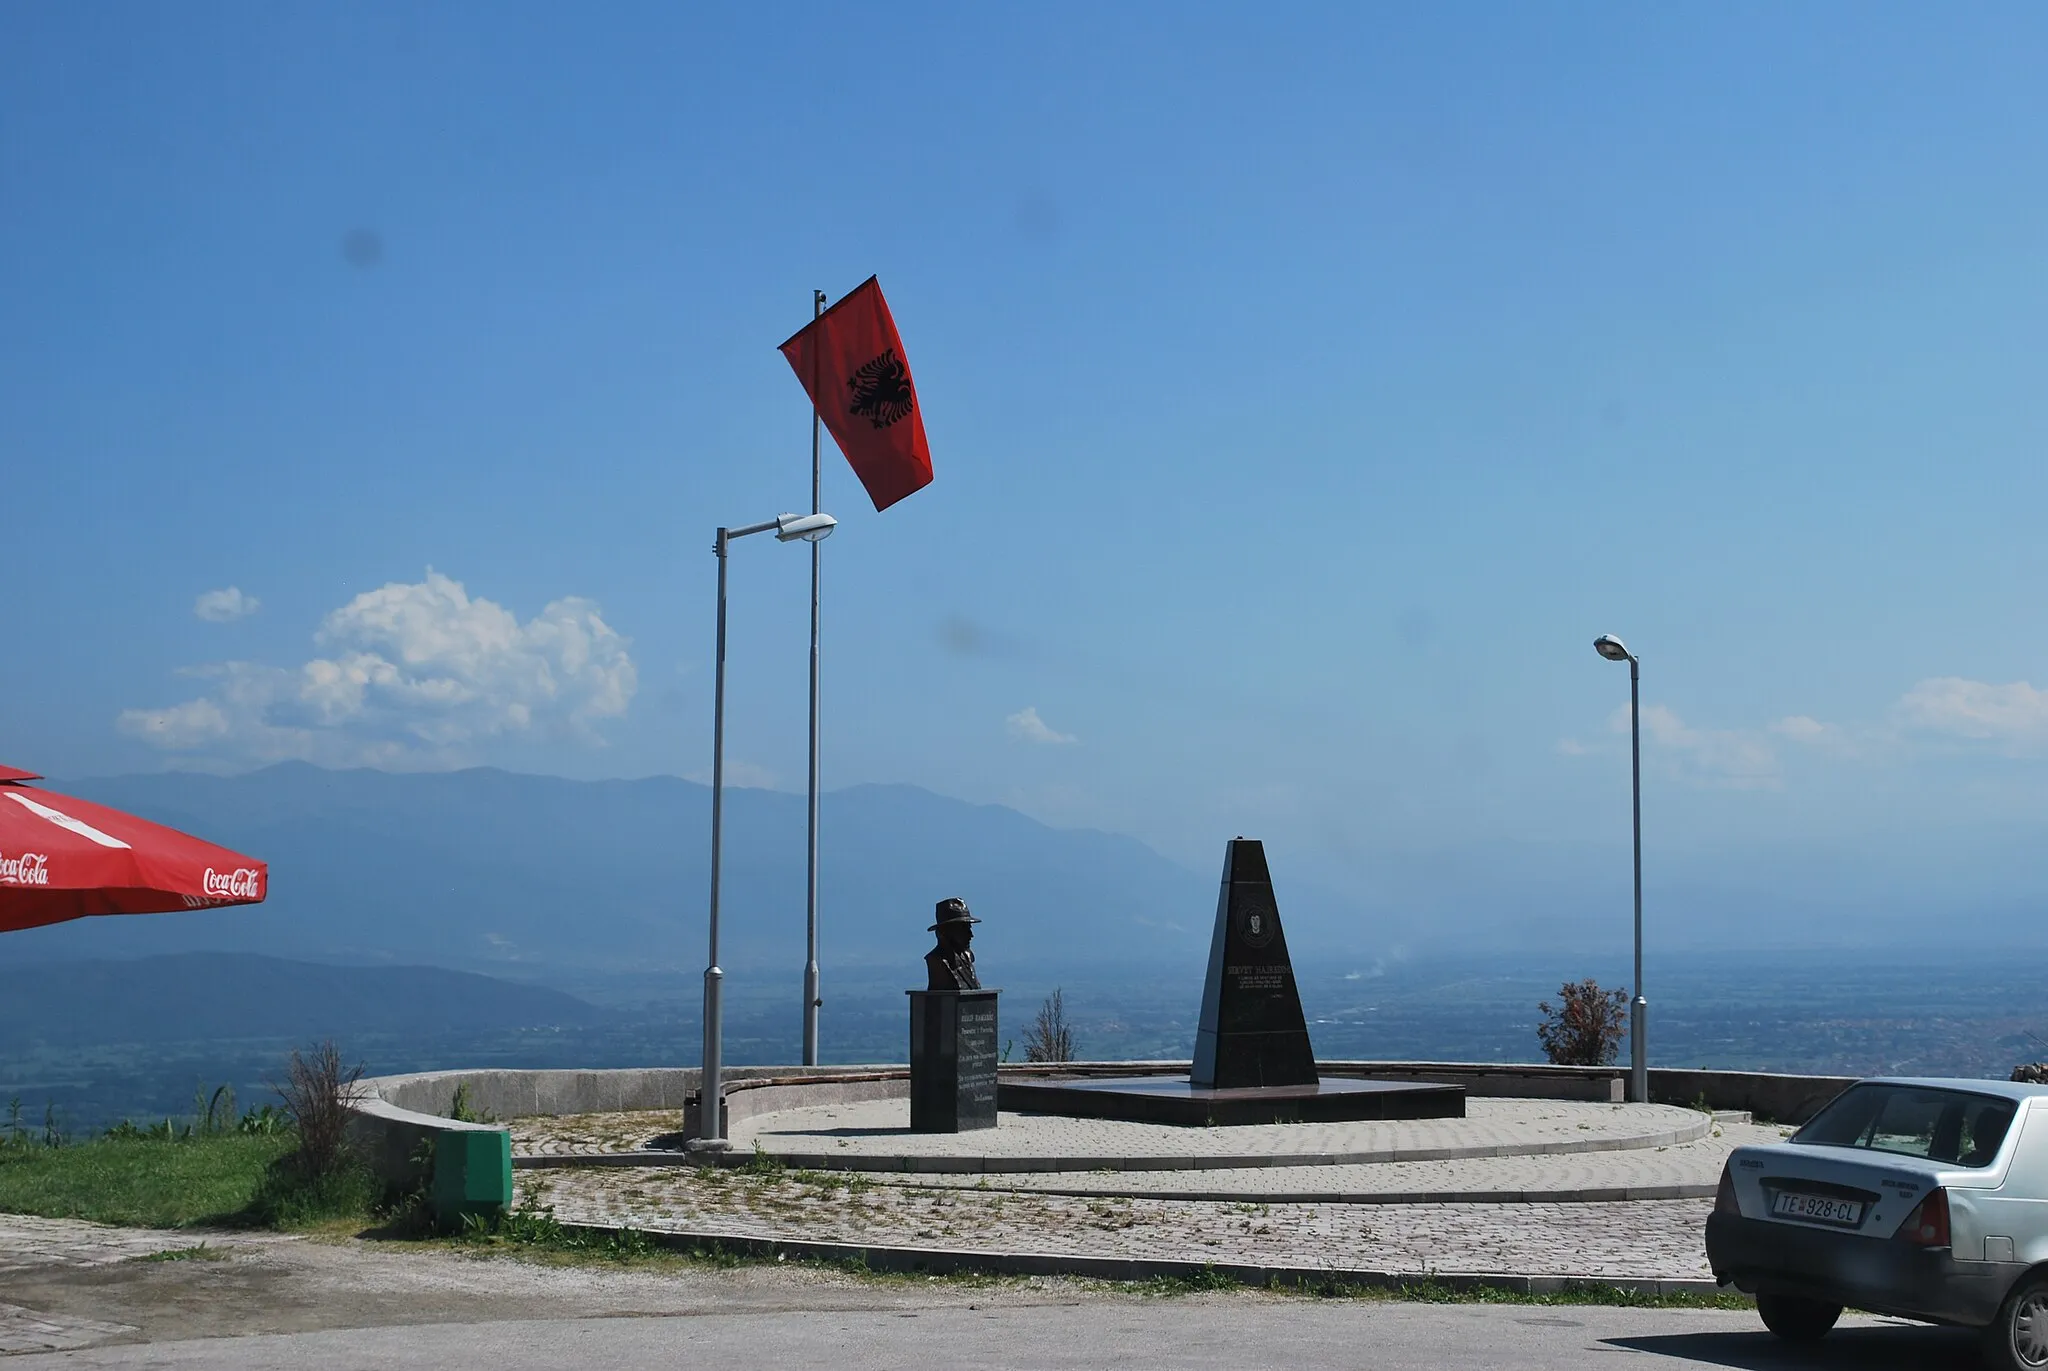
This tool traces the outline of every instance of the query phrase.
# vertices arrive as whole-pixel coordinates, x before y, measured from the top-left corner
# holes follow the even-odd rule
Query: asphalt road
[[[8,1359],[12,1371],[59,1364],[72,1368],[191,1367],[317,1371],[363,1368],[491,1368],[502,1371],[680,1366],[866,1368],[1148,1368],[1430,1368],[1448,1371],[1573,1371],[1607,1365],[1939,1371],[1976,1366],[1974,1340],[1958,1332],[1870,1322],[1840,1329],[1816,1349],[1789,1349],[1761,1330],[1752,1315],[1703,1311],[1355,1304],[1208,1296],[1199,1298],[1086,1301],[1007,1308],[937,1307],[451,1323],[123,1345]]]
[[[0,1216],[0,1368],[288,1368],[295,1371],[377,1368],[603,1369],[615,1367],[828,1368],[1190,1368],[1429,1368],[1433,1371],[1579,1371],[1587,1367],[1855,1368],[1859,1371],[1962,1371],[1978,1364],[1972,1335],[1866,1318],[1851,1321],[1816,1347],[1789,1348],[1764,1331],[1752,1312],[1501,1305],[1404,1305],[1244,1291],[1147,1296],[1088,1281],[1041,1279],[981,1283],[870,1278],[790,1266],[615,1265],[483,1256],[469,1249],[238,1234],[159,1233]]]

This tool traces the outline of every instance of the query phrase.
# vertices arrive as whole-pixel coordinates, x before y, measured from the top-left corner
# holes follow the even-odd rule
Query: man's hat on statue
[[[971,914],[964,900],[956,897],[939,901],[935,908],[935,917],[937,921],[927,931],[936,931],[944,925],[963,923],[976,924],[981,921]]]

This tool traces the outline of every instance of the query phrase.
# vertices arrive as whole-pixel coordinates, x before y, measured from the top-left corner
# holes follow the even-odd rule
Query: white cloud
[[[2011,751],[2029,750],[2048,742],[2048,691],[2038,690],[2023,681],[2000,685],[1954,677],[1924,679],[1908,690],[1895,707],[1895,715],[1906,727],[1973,740],[1994,742]]]
[[[1845,726],[1818,720],[1804,715],[1782,717],[1767,726],[1768,732],[1797,746],[1843,759],[1865,761],[1881,761],[1895,752],[1896,736],[1889,730],[1862,725]]]
[[[422,583],[394,583],[361,595],[327,615],[314,639],[324,654],[293,670],[246,662],[219,663],[187,672],[214,683],[206,695],[166,709],[124,711],[117,722],[122,731],[170,751],[208,750],[261,761],[295,758],[331,764],[410,765],[454,764],[468,759],[476,745],[508,735],[552,734],[598,745],[597,722],[624,714],[638,684],[626,639],[607,626],[594,602],[560,598],[523,625],[512,612],[489,600],[470,597],[462,584],[429,569]]]
[[[1695,779],[1711,784],[1745,788],[1771,787],[1779,784],[1777,756],[1765,738],[1750,730],[1702,730],[1686,724],[1667,706],[1649,705],[1642,708],[1641,725],[1650,746],[1645,749],[1646,757],[1660,750]],[[1627,706],[1621,707],[1608,719],[1612,732],[1627,734],[1630,726]]]
[[[1006,717],[1006,727],[1012,737],[1037,744],[1071,744],[1077,741],[1074,736],[1055,731],[1041,719],[1034,707],[1028,706],[1021,711]]]
[[[1567,737],[1558,740],[1554,748],[1560,755],[1573,757],[1588,755],[1593,749],[1575,738]]]
[[[131,710],[123,714],[121,722],[124,730],[156,746],[171,750],[188,750],[204,747],[226,737],[231,729],[227,715],[214,700],[201,698],[163,709],[149,711]]]
[[[1836,731],[1832,726],[1803,715],[1783,717],[1769,725],[1769,731],[1793,741],[1804,743],[1815,743],[1823,741]]]
[[[260,607],[260,602],[256,597],[247,595],[234,586],[204,592],[196,598],[193,613],[202,620],[216,623],[233,621],[253,615]]]

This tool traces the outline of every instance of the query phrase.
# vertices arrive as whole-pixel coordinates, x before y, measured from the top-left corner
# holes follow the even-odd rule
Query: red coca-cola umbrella
[[[0,933],[96,915],[149,913],[261,902],[267,891],[267,865],[254,859],[106,806],[26,786],[39,775],[0,765]]]

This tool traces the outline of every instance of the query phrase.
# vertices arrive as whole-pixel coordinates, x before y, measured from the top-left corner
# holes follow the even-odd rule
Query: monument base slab
[[[1194,1085],[1186,1074],[1059,1081],[1001,1081],[998,1090],[1000,1108],[1006,1111],[1190,1126],[1237,1126],[1292,1122],[1340,1122],[1465,1117],[1465,1091],[1462,1086],[1419,1082],[1328,1078],[1308,1085],[1247,1088],[1205,1089]]]

